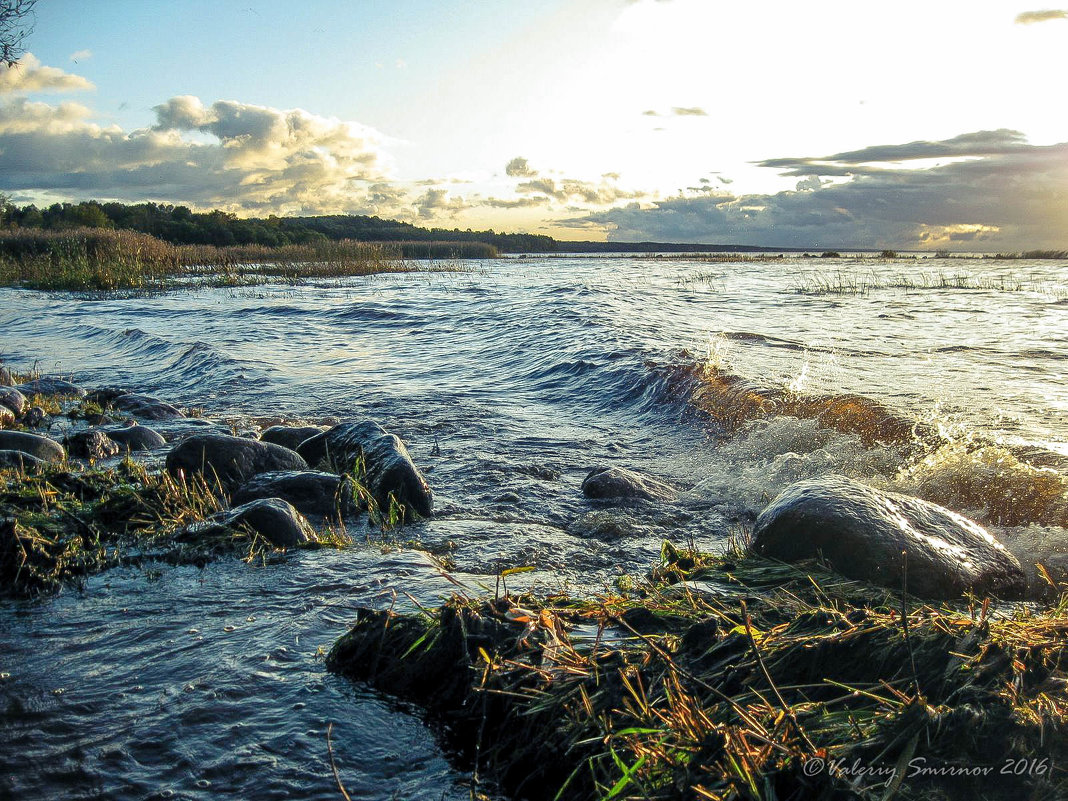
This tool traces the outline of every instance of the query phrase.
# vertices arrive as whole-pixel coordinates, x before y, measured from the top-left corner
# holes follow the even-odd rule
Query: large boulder
[[[316,471],[273,471],[254,476],[233,493],[232,502],[239,505],[260,498],[280,498],[291,504],[301,513],[331,517],[342,517],[355,514],[360,510],[354,495],[355,485],[351,479],[332,473]]]
[[[594,468],[585,478],[581,488],[585,496],[592,499],[622,499],[671,500],[676,497],[676,492],[672,487],[661,481],[621,467]]]
[[[24,395],[18,390],[13,387],[4,386],[0,386],[0,407],[6,408],[12,412],[15,417],[21,416],[24,412],[27,406],[27,401]]]
[[[142,419],[153,420],[167,420],[184,418],[185,416],[180,410],[170,404],[152,396],[133,393],[125,393],[113,398],[109,403],[112,407]]]
[[[163,447],[166,443],[164,437],[152,428],[135,424],[125,426],[107,427],[99,429],[126,450],[133,452],[151,450]]]
[[[21,451],[15,450],[0,449],[0,469],[13,469],[25,472],[38,472],[43,470],[47,466],[48,462]]]
[[[63,462],[66,458],[66,452],[61,444],[50,438],[26,432],[0,430],[0,449],[18,451],[27,454],[43,461],[57,463]]]
[[[276,425],[268,428],[261,433],[259,437],[261,441],[277,444],[296,450],[305,440],[323,433],[324,429],[317,426],[292,426]]]
[[[286,501],[276,498],[268,498],[253,501],[213,515],[203,523],[193,525],[186,533],[186,537],[193,538],[216,534],[223,530],[245,527],[262,536],[277,548],[288,548],[318,541],[314,531],[304,516]]]
[[[169,472],[176,474],[180,471],[186,474],[202,473],[209,484],[216,484],[225,492],[231,492],[253,476],[264,472],[284,470],[306,470],[308,465],[296,452],[280,446],[239,437],[210,433],[190,435],[171,450],[166,459],[166,466]]]
[[[943,507],[909,496],[880,491],[839,475],[802,481],[788,487],[757,517],[751,546],[756,553],[789,562],[822,556],[839,574],[899,589],[905,580],[908,593],[932,599],[955,599],[967,591],[1007,599],[1021,598],[1026,590],[1025,576],[1018,561],[980,525]]]
[[[81,398],[86,395],[86,391],[77,385],[63,379],[48,377],[43,377],[15,386],[18,390],[27,396],[37,395],[61,397],[76,397]]]
[[[374,498],[380,510],[390,510],[392,499],[403,506],[405,511],[413,511],[422,516],[429,516],[433,509],[433,494],[424,476],[414,463],[403,441],[371,420],[357,423],[342,423],[303,442],[296,450],[313,467],[354,474]]]

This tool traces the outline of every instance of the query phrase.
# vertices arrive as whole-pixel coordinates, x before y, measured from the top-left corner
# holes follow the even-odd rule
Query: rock
[[[166,420],[184,418],[185,416],[179,409],[153,396],[132,393],[118,395],[109,402],[112,407],[143,419],[154,420]]]
[[[594,538],[606,540],[613,540],[626,538],[633,539],[650,533],[647,528],[636,523],[623,511],[612,509],[603,509],[585,513],[567,526],[568,533],[581,538]]]
[[[38,395],[64,397],[76,397],[80,398],[86,396],[86,391],[80,387],[68,381],[58,378],[45,377],[17,385],[16,388],[26,396]]]
[[[123,388],[113,387],[105,387],[90,391],[84,396],[84,400],[89,403],[94,403],[101,406],[109,406],[115,398],[124,395],[131,394],[131,391]]]
[[[314,531],[304,516],[290,504],[280,498],[266,498],[252,501],[212,516],[209,521],[233,528],[244,525],[261,535],[277,547],[286,548],[318,541]]]
[[[6,408],[12,412],[14,416],[18,417],[23,414],[27,406],[27,401],[24,395],[19,391],[13,387],[7,386],[0,386],[0,407]]]
[[[842,476],[830,476],[792,484],[761,513],[755,524],[752,547],[756,553],[789,562],[822,556],[838,573],[900,590],[904,574],[910,594],[933,599],[953,599],[968,591],[1005,599],[1020,599],[1026,590],[1026,579],[1018,561],[976,522],[930,502],[894,493],[882,492]]]
[[[37,472],[43,469],[47,466],[48,462],[26,453],[16,450],[0,450],[0,469],[15,469],[27,472]]]
[[[121,450],[119,444],[108,436],[105,432],[98,429],[91,429],[86,431],[82,431],[69,435],[65,440],[66,447],[70,455],[80,458],[96,460],[107,458],[118,454]]]
[[[262,441],[277,444],[296,450],[305,440],[323,433],[324,429],[317,426],[307,426],[293,427],[281,425],[275,425],[263,431],[258,438]]]
[[[0,386],[9,387],[14,386],[14,381],[9,370],[4,366],[0,366]]]
[[[220,484],[223,492],[230,492],[256,475],[264,472],[286,470],[306,470],[309,466],[297,453],[281,446],[222,434],[195,434],[183,440],[171,450],[166,459],[166,468],[173,474],[183,471],[187,474],[202,472],[209,484]]]
[[[242,485],[232,496],[233,503],[238,504],[261,498],[280,498],[292,504],[300,513],[333,517],[354,515],[360,510],[354,495],[355,485],[350,478],[331,473],[315,471],[274,471],[256,475]]]
[[[382,511],[389,510],[391,496],[407,510],[413,511],[422,516],[429,516],[433,509],[433,494],[424,476],[414,464],[402,440],[395,435],[390,434],[373,421],[365,421],[358,423],[342,423],[307,440],[296,449],[310,465],[340,472],[354,472],[362,459],[364,470],[355,476],[369,491]]]
[[[163,447],[166,443],[164,437],[152,428],[134,424],[124,426],[99,429],[126,450],[133,452],[151,450]]]
[[[42,424],[47,416],[47,412],[40,406],[33,406],[26,411],[22,418],[22,422],[29,427],[36,428]]]
[[[624,468],[614,467],[593,469],[582,482],[582,490],[586,497],[594,499],[605,499],[614,498],[623,499],[672,500],[676,498],[676,492],[671,486],[658,480]]]
[[[17,431],[0,431],[0,449],[18,451],[48,462],[59,463],[66,459],[66,453],[62,445],[52,439],[32,433]]]

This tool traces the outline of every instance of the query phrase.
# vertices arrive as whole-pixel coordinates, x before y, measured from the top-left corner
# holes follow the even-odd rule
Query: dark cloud
[[[527,159],[521,157],[517,157],[508,162],[505,169],[506,175],[512,177],[533,177],[537,175],[537,171],[530,167]]]
[[[1068,10],[1040,10],[1020,13],[1015,19],[1015,23],[1026,25],[1062,19],[1068,19]]]
[[[558,181],[551,178],[542,177],[520,183],[515,187],[518,194],[542,194],[561,203],[580,202],[595,205],[611,205],[623,199],[631,199],[645,197],[643,192],[624,190],[607,181],[597,184],[590,182],[566,178]]]
[[[1027,145],[1015,132],[981,132],[939,142],[877,147],[820,159],[773,159],[763,163],[789,167],[787,174],[805,178],[803,191],[791,191],[768,195],[736,195],[725,192],[668,198],[643,209],[637,204],[592,213],[565,223],[587,229],[591,223],[603,226],[614,241],[654,240],[806,247],[934,247],[963,242],[980,249],[1022,250],[1037,248],[1063,249],[1068,231],[1068,143],[1046,146]],[[876,172],[855,172],[848,181],[829,184],[819,178],[839,175],[837,159],[858,163],[871,156],[914,154],[911,158],[927,158],[935,152],[972,158],[925,169],[889,168]]]

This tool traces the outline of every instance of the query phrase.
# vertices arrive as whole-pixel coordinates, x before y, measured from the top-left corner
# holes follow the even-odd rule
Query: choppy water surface
[[[479,263],[470,272],[400,275],[291,287],[195,290],[152,297],[95,299],[0,290],[0,346],[9,365],[72,375],[86,386],[124,385],[228,417],[373,418],[403,437],[436,491],[436,517],[388,536],[357,526],[351,550],[292,553],[262,567],[224,559],[201,570],[167,567],[114,571],[36,603],[4,601],[0,613],[0,796],[75,798],[337,798],[325,740],[329,723],[341,778],[352,798],[468,798],[470,777],[450,765],[417,714],[325,673],[318,653],[345,631],[357,605],[432,603],[455,588],[440,571],[475,591],[493,590],[498,569],[535,566],[512,582],[549,589],[596,590],[651,564],[664,538],[714,549],[745,528],[782,486],[804,477],[839,471],[881,486],[917,493],[977,517],[1019,552],[1065,566],[1068,437],[1068,266],[1058,262],[799,259],[732,263],[625,258],[528,258]],[[619,508],[584,501],[578,486],[589,469],[610,463],[640,469],[682,489],[678,503]],[[864,429],[869,413],[939,434],[921,444],[906,436],[889,443]]]

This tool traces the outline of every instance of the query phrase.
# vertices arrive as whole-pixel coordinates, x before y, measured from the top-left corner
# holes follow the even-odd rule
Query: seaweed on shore
[[[710,556],[665,549],[664,561],[638,592],[580,600],[564,597],[479,600],[456,596],[437,610],[409,616],[363,609],[351,631],[338,640],[327,658],[328,668],[426,706],[480,772],[516,799],[1012,798],[1054,799],[1068,796],[1068,697],[1064,691],[1068,662],[1068,601],[1042,608],[994,608],[978,599],[937,607],[826,573],[817,565],[790,566],[751,556]],[[675,585],[659,580],[674,570]]]
[[[17,470],[0,470],[0,593],[32,596],[56,590],[65,582],[119,565],[153,560],[200,565],[223,553],[235,554],[249,561],[262,559],[275,548],[267,539],[247,526],[192,526],[226,507],[226,499],[217,494],[199,473],[178,479],[165,471],[152,471],[141,463],[127,458],[113,468],[70,469],[61,467],[34,474]],[[319,544],[342,545],[349,540],[343,532],[330,530],[319,534]]]

